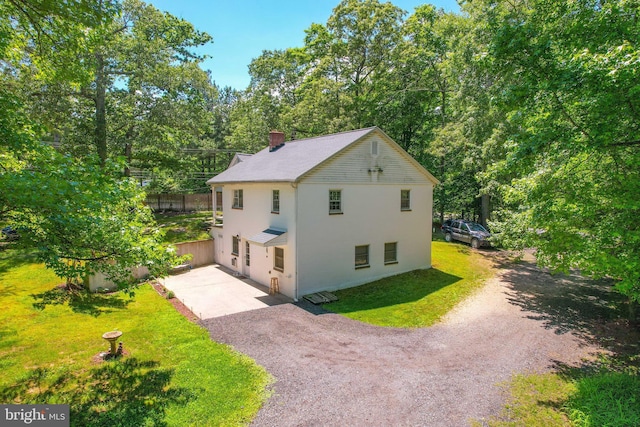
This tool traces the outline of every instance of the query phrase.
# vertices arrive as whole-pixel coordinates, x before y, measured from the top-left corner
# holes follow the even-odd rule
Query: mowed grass
[[[380,326],[409,328],[430,326],[437,322],[457,304],[479,288],[493,272],[490,261],[477,252],[464,245],[435,241],[432,244],[432,269],[413,271],[360,286],[334,292],[340,301],[324,305],[326,309],[356,320]]]
[[[63,403],[71,405],[71,426],[146,426],[156,425],[179,426],[240,425],[249,423],[267,397],[265,390],[271,379],[267,372],[248,358],[223,345],[212,342],[203,328],[189,322],[148,285],[142,286],[132,299],[125,295],[93,295],[81,294],[72,298],[55,288],[62,281],[26,255],[13,250],[0,251],[0,328],[0,403]],[[101,337],[105,331],[122,330],[125,356],[117,360],[101,361],[94,356],[108,349],[108,344]]]
[[[210,239],[211,237],[208,233],[207,228],[213,219],[212,211],[206,211],[180,215],[170,215],[158,214],[154,216],[161,229],[165,231],[164,242],[169,244],[198,240]]]

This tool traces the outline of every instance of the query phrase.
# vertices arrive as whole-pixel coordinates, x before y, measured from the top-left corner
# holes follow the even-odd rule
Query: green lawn
[[[208,224],[213,221],[213,216],[212,211],[205,211],[190,214],[172,215],[159,214],[155,215],[156,222],[166,233],[164,239],[165,243],[177,243],[198,240],[210,239],[210,236],[207,231]]]
[[[0,403],[65,403],[71,405],[71,424],[78,426],[125,426],[166,425],[171,426],[242,425],[250,422],[266,398],[266,386],[271,380],[267,372],[248,358],[223,345],[212,342],[204,329],[186,320],[148,285],[141,286],[133,299],[121,294],[112,296],[80,294],[72,299],[55,288],[62,281],[29,257],[14,250],[0,251],[0,364]],[[94,357],[109,346],[101,337],[103,333],[115,329],[123,331],[122,340],[126,354],[121,360],[101,362]]]
[[[621,427],[634,427],[639,425],[640,415],[640,377],[637,370],[630,367],[620,370],[606,365],[595,372],[587,372],[576,369],[570,372],[521,375],[516,375],[507,386],[510,394],[509,403],[504,409],[500,419],[489,420],[488,425],[492,427],[514,427],[518,426],[537,427],[561,426],[574,427],[598,427],[602,426]],[[472,425],[479,427],[488,424],[477,422]]]
[[[432,244],[432,260],[433,268],[428,270],[418,270],[374,282],[357,287],[336,291],[339,301],[323,306],[328,310],[341,314],[350,318],[375,325],[393,327],[424,327],[432,325],[461,301],[482,285],[485,279],[491,276],[493,271],[488,260],[479,253],[464,245],[435,241]]]

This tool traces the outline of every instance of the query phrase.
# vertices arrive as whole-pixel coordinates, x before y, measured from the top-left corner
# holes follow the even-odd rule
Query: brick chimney
[[[285,140],[285,136],[284,132],[275,131],[271,131],[269,134],[269,151],[273,151],[280,147],[280,146],[284,145]]]

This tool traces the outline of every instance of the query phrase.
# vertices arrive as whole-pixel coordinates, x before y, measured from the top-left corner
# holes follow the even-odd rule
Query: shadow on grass
[[[3,274],[7,272],[11,269],[15,269],[27,264],[32,264],[38,262],[35,253],[21,248],[20,246],[16,245],[13,242],[4,247],[2,251],[0,251],[0,274]]]
[[[74,291],[69,291],[64,287],[60,286],[38,294],[31,294],[34,300],[33,307],[40,310],[44,310],[48,305],[62,305],[67,304],[73,312],[91,315],[97,317],[103,314],[126,308],[132,299],[125,299],[120,293],[114,294],[104,294],[92,293],[84,290]]]
[[[504,265],[509,267],[502,275],[502,280],[508,285],[508,298],[510,303],[521,308],[529,318],[541,321],[545,328],[552,329],[557,334],[571,333],[588,343],[599,345],[613,353],[614,357],[625,357],[639,353],[640,331],[629,324],[626,318],[626,298],[613,290],[613,282],[609,280],[593,280],[574,274],[567,275],[557,274],[553,275],[539,268],[532,261],[520,261]]]
[[[135,358],[129,359],[105,362],[89,371],[69,372],[56,376],[45,369],[39,368],[31,371],[27,377],[13,385],[0,389],[0,402],[19,402],[25,404],[70,404],[71,426],[100,426],[115,425],[140,426],[145,425],[166,426],[165,415],[167,407],[174,405],[184,405],[196,398],[195,394],[189,389],[170,386],[173,370],[160,368],[157,361],[142,361]]]
[[[324,306],[334,312],[344,313],[374,309],[417,301],[461,280],[461,277],[449,274],[434,268],[426,270],[417,270],[386,278],[356,287],[341,290],[333,292],[339,297],[339,301]]]

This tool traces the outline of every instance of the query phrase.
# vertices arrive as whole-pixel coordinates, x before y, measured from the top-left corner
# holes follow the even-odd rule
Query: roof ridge
[[[307,141],[315,139],[333,137],[331,136],[344,135],[350,133],[356,132],[369,131],[378,127],[376,126],[370,126],[372,127],[354,129],[346,131],[331,133],[333,134],[326,134],[300,139],[285,141],[285,144],[290,143]]]

